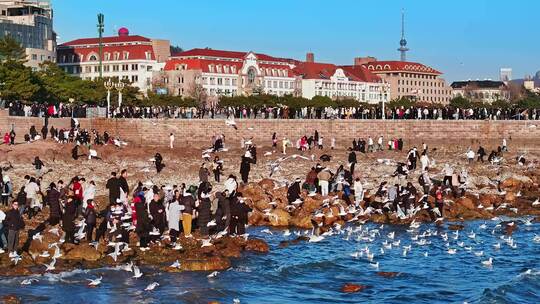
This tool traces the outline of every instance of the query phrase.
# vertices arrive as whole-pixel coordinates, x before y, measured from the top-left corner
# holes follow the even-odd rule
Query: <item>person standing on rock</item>
[[[16,134],[14,130],[15,129],[12,129],[9,134],[10,138],[10,145],[15,145],[15,142]]]
[[[225,181],[224,186],[227,191],[229,195],[229,197],[235,194],[238,187],[238,184],[236,176],[232,175],[229,175],[228,179]]]
[[[349,148],[350,154],[349,152],[348,159],[349,164],[351,173],[354,177],[355,166],[357,162],[357,158],[356,154],[353,149],[354,148]]]
[[[36,171],[36,177],[41,177],[42,175],[42,169],[44,165],[44,164],[40,159],[38,156],[36,156],[32,165],[34,165]]]
[[[16,201],[12,203],[12,209],[7,212],[3,223],[6,228],[8,232],[7,248],[9,253],[9,257],[13,257],[17,256],[17,249],[19,241],[19,231],[25,228],[25,224],[23,219],[18,209],[19,207]]]
[[[353,185],[355,198],[355,205],[357,205],[357,206],[363,201],[364,197],[364,191],[363,186],[360,180],[360,178],[356,178]]]
[[[484,162],[484,158],[486,154],[485,149],[481,146],[480,146],[477,152],[478,157],[477,160],[477,161],[481,161],[482,163]]]
[[[507,143],[507,142],[506,138],[503,138],[502,143],[502,151],[507,152],[508,152]]]
[[[212,170],[214,174],[214,178],[215,182],[220,183],[220,178],[222,174],[223,170],[223,160],[222,162],[219,158],[219,156],[215,156],[213,163],[213,167]]]
[[[466,155],[468,162],[468,163],[470,166],[473,162],[475,158],[475,154],[473,150],[469,147],[467,153],[466,151]]]
[[[197,207],[198,216],[197,219],[197,225],[199,228],[201,236],[208,236],[209,230],[208,224],[211,218],[211,209],[210,192],[204,191],[200,193],[199,204]]]
[[[46,125],[44,125],[41,130],[43,140],[46,140],[47,138],[48,133],[48,129]]]
[[[75,234],[75,226],[74,222],[76,217],[77,211],[77,204],[76,206],[73,190],[70,190],[67,198],[65,203],[64,212],[62,219],[62,226],[65,233],[65,243],[75,243],[74,232]]]
[[[184,206],[180,204],[181,196],[181,192],[177,189],[174,194],[174,198],[172,202],[171,202],[168,207],[167,217],[170,239],[171,237],[172,246],[176,249],[180,249],[176,243],[178,237],[180,233],[180,220],[182,212]]]
[[[112,205],[116,203],[117,199],[121,198],[120,197],[120,185],[119,180],[117,177],[117,173],[112,171],[111,176],[107,181],[106,183],[106,187],[109,191],[109,204]]]
[[[86,240],[90,243],[94,242],[93,235],[94,228],[96,227],[97,217],[97,216],[94,204],[93,199],[89,199],[86,203],[87,207],[84,216],[86,225]]]
[[[13,186],[10,180],[9,176],[5,175],[2,177],[2,181],[1,185],[2,185],[0,198],[1,202],[1,205],[6,206],[8,205],[8,201],[11,196],[12,196],[13,190]]]
[[[429,158],[426,151],[424,151],[421,156],[420,158],[421,168],[422,172],[427,170],[429,168],[430,162]]]
[[[204,163],[202,163],[198,173],[199,177],[199,182],[202,183],[208,182],[209,175],[210,175],[209,171],[206,167],[206,164]]]
[[[301,180],[300,178],[296,178],[294,182],[289,187],[287,191],[287,195],[288,203],[291,204],[299,200],[301,200],[301,195],[300,197],[301,192],[301,188],[300,186]]]
[[[149,205],[150,213],[150,214],[152,218],[152,223],[155,228],[159,230],[159,236],[162,236],[164,231],[165,231],[166,225],[166,219],[165,208],[163,204],[163,200],[161,199],[159,194],[155,193],[153,198]]]
[[[165,166],[163,163],[163,158],[160,153],[156,153],[154,157],[154,161],[157,173],[159,174]]]
[[[240,172],[242,179],[243,183],[246,184],[248,183],[250,170],[251,168],[251,163],[253,163],[253,161],[251,157],[251,154],[248,150],[242,157],[241,159]]]
[[[193,210],[195,206],[195,203],[192,194],[184,190],[181,202],[184,208],[182,212],[182,224],[184,232],[185,237],[187,238],[192,237],[191,233],[193,214]]]
[[[215,215],[217,226],[217,230],[221,232],[222,231],[228,231],[229,225],[230,227],[231,216],[229,196],[229,192],[227,189],[222,192],[217,192],[216,197],[218,200],[218,207]]]
[[[144,201],[140,197],[136,197],[133,199],[137,216],[136,228],[135,231],[139,238],[139,246],[143,251],[148,248],[149,240],[149,234],[151,230],[151,225],[149,216]]]
[[[229,229],[229,233],[232,235],[245,235],[245,226],[248,221],[248,215],[252,210],[248,205],[244,203],[243,197],[235,197],[231,200],[231,223]]]
[[[173,149],[174,148],[174,144],[175,138],[173,133],[170,133],[169,138],[169,145],[170,149]]]
[[[48,190],[46,194],[45,200],[49,208],[49,217],[47,221],[49,225],[53,226],[57,225],[60,221],[61,217],[60,196],[60,192],[56,188],[55,183],[51,183]]]
[[[321,195],[324,197],[328,195],[329,187],[329,182],[332,177],[332,173],[331,175],[329,168],[325,168],[325,169],[318,173],[317,177],[319,181],[319,185],[321,189]]]
[[[435,205],[437,209],[437,210],[433,212],[437,213],[438,210],[438,213],[439,217],[444,217],[443,211],[444,207],[443,193],[442,186],[438,186],[438,187],[435,194]]]
[[[123,203],[127,203],[127,197],[129,193],[129,186],[127,180],[127,178],[128,174],[126,169],[123,169],[119,178],[118,177],[118,181],[120,188],[120,193],[119,197]]]

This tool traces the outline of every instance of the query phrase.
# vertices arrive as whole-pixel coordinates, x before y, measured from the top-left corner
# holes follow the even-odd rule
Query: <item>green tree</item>
[[[450,105],[457,108],[466,108],[471,107],[472,103],[470,100],[460,96],[458,96],[450,100]]]
[[[2,63],[12,61],[22,63],[26,63],[26,55],[25,50],[17,40],[12,37],[8,35],[3,37],[0,41],[0,60]]]

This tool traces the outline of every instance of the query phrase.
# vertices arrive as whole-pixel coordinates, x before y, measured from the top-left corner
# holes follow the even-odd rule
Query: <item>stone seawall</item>
[[[324,144],[329,146],[331,137],[336,137],[337,145],[348,144],[355,138],[372,136],[374,139],[382,134],[386,140],[393,137],[402,138],[410,143],[419,144],[423,141],[427,143],[443,143],[464,145],[488,142],[498,144],[503,137],[511,141],[532,144],[540,137],[540,121],[462,121],[410,120],[394,121],[364,120],[236,120],[238,130],[225,125],[224,120],[196,119],[191,120],[171,119],[148,120],[138,119],[113,119],[95,118],[93,119],[79,119],[83,128],[96,129],[102,132],[106,130],[113,136],[118,136],[134,144],[167,145],[169,134],[174,132],[177,144],[187,144],[197,146],[207,146],[213,135],[224,134],[229,145],[236,145],[243,138],[252,138],[260,145],[270,145],[273,132],[277,133],[279,140],[286,136],[293,141],[305,134],[311,135],[316,129],[324,139]],[[5,111],[0,111],[0,131],[2,135],[14,125],[18,142],[22,141],[24,134],[28,132],[31,125],[35,125],[39,133],[44,122],[43,118],[9,117]],[[70,126],[70,118],[50,118],[48,127],[65,128]]]

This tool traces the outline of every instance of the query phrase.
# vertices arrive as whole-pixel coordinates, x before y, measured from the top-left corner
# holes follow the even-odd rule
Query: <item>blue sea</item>
[[[499,220],[464,222],[465,228],[458,233],[432,224],[423,224],[416,229],[400,226],[368,224],[361,226],[352,225],[315,243],[303,242],[283,248],[278,245],[282,240],[293,240],[306,231],[291,230],[291,236],[284,236],[284,230],[270,230],[271,234],[263,228],[250,228],[249,234],[266,240],[272,246],[269,254],[247,254],[241,259],[235,260],[231,269],[221,272],[213,278],[207,278],[208,273],[163,273],[156,269],[147,267],[142,268],[144,275],[138,279],[131,278],[132,273],[115,269],[77,270],[71,272],[33,277],[38,280],[31,285],[21,285],[22,278],[0,278],[0,295],[15,294],[25,303],[207,303],[214,300],[223,303],[477,303],[540,303],[540,238],[535,239],[536,234],[540,235],[540,224],[525,224],[523,220],[514,220],[517,227],[511,237],[505,235]],[[342,293],[341,288],[346,282],[367,286],[363,291],[350,294]],[[94,288],[87,287],[87,279],[103,276],[102,284]],[[399,272],[397,276],[390,278],[379,276],[377,272]],[[152,282],[160,283],[153,291],[143,291]],[[490,257],[493,261],[491,266],[484,264]]]

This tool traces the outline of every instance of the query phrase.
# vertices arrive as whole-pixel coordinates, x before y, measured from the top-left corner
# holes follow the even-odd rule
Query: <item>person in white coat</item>
[[[169,143],[170,149],[173,149],[174,148],[174,144],[175,138],[173,133],[170,133],[169,138]]]
[[[429,157],[428,157],[426,152],[424,151],[421,156],[420,159],[421,167],[422,171],[426,171],[430,164],[430,162]]]
[[[167,218],[170,238],[172,243],[173,249],[177,250],[182,249],[180,245],[176,243],[178,237],[180,232],[180,221],[182,212],[185,208],[179,201],[181,197],[179,191],[175,191],[175,197],[171,203],[168,206]]]
[[[364,198],[364,191],[363,186],[359,178],[356,178],[356,179],[353,186],[355,195],[355,204],[358,205]]]
[[[96,191],[96,187],[94,181],[91,181],[89,182],[83,186],[83,205],[82,203],[83,209],[86,209],[88,200],[94,200]]]

